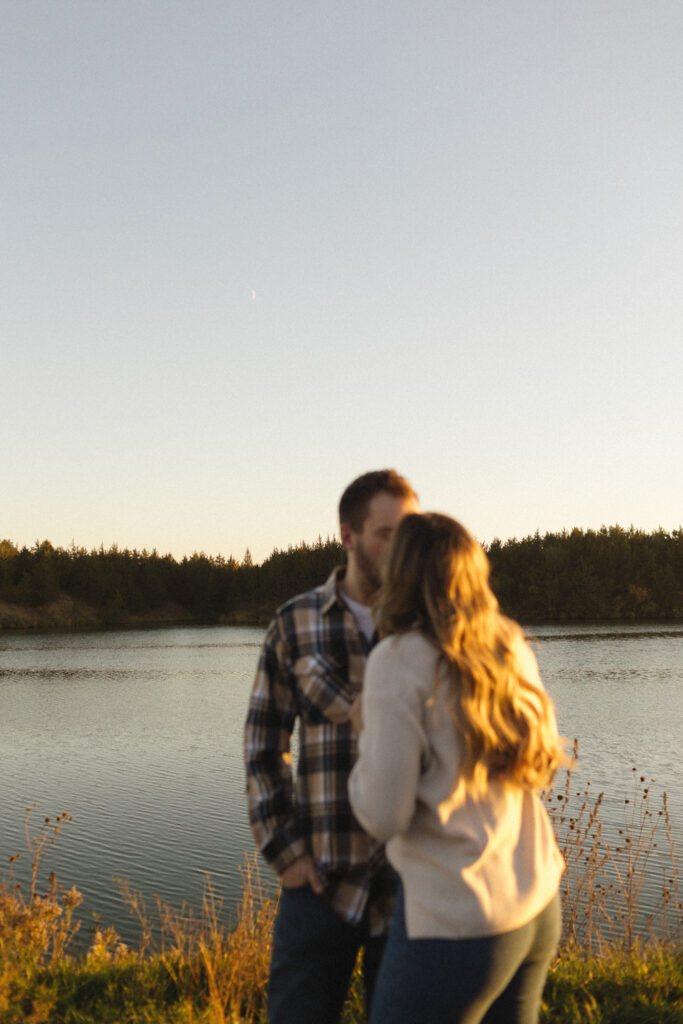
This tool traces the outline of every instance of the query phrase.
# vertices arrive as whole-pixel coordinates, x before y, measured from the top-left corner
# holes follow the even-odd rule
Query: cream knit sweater
[[[536,793],[494,781],[483,798],[453,797],[463,742],[444,703],[444,687],[434,687],[439,651],[417,631],[384,639],[369,656],[363,691],[363,728],[359,741],[359,759],[350,776],[349,793],[355,815],[369,834],[386,843],[388,858],[401,876],[405,892],[407,934],[412,938],[428,937],[461,938],[499,934],[525,925],[545,907],[557,892],[563,864],[546,811]],[[527,645],[520,642],[519,657],[526,673],[540,683],[535,657]]]

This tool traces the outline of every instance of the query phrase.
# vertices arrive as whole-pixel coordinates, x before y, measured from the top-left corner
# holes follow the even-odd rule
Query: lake
[[[10,855],[23,853],[17,877],[26,879],[25,808],[37,802],[31,826],[65,811],[73,816],[45,857],[45,875],[54,868],[65,888],[75,884],[84,895],[83,916],[85,933],[97,915],[103,926],[113,925],[126,942],[135,943],[139,934],[120,897],[115,878],[123,877],[153,905],[156,894],[178,908],[184,902],[199,908],[206,872],[230,912],[239,899],[245,852],[253,849],[245,804],[241,730],[264,630],[225,626],[59,634],[0,634],[0,872],[6,877]],[[654,800],[668,793],[678,851],[683,833],[683,795],[680,784],[680,733],[683,705],[683,624],[555,626],[530,628],[544,681],[555,702],[561,733],[579,740],[580,766],[574,777],[577,786],[606,791],[603,819],[616,836],[627,800],[633,796],[633,769],[646,776]],[[643,898],[655,900],[662,878],[656,861]]]

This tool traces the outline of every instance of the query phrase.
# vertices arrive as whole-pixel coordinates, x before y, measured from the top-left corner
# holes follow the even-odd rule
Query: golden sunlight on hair
[[[482,793],[492,777],[522,787],[540,788],[549,784],[559,765],[569,763],[558,736],[553,706],[540,681],[536,661],[517,623],[503,616],[489,584],[489,564],[484,550],[460,523],[442,514],[429,513],[405,516],[394,535],[376,608],[379,635],[385,636],[417,628],[432,640],[442,653],[437,685],[446,685],[450,708],[464,739],[465,753],[461,767],[459,791]]]

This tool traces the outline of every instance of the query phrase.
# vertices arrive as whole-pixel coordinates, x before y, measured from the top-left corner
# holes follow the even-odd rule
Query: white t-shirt
[[[369,642],[371,641],[375,633],[376,629],[373,619],[372,610],[371,606],[365,605],[353,600],[344,593],[344,601],[353,613],[359,628]]]

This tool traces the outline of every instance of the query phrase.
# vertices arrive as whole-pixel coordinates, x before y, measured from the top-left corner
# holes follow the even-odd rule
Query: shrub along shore
[[[17,884],[12,863],[8,877],[0,886],[0,1024],[228,1024],[265,1022],[265,990],[276,902],[263,887],[256,857],[245,859],[242,898],[233,919],[227,919],[208,879],[200,912],[173,908],[157,899],[151,914],[142,896],[123,883],[121,896],[140,925],[140,940],[135,948],[123,945],[115,931],[98,923],[88,951],[74,954],[74,939],[79,927],[74,914],[82,899],[76,888],[64,892],[54,874],[41,886],[45,857],[61,828],[73,826],[68,813],[35,825],[36,807],[27,809],[28,883]],[[634,774],[633,797],[625,801],[621,846],[611,848],[603,837],[600,816],[603,795],[594,796],[588,788],[575,793],[570,770],[563,783],[544,795],[566,866],[562,887],[563,931],[560,949],[547,978],[541,1016],[542,1024],[680,1024],[683,1020],[683,963],[677,865],[665,793],[657,802],[646,777]],[[638,902],[647,866],[656,850],[662,873],[661,893],[656,905],[644,913]],[[362,1024],[366,1019],[363,1003],[362,968],[357,965],[344,1014],[344,1024]]]

